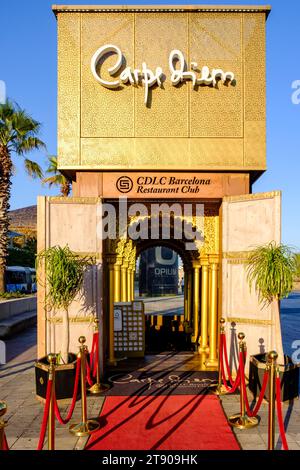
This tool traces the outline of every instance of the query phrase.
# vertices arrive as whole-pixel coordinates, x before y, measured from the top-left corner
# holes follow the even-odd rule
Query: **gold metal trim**
[[[97,259],[101,259],[102,257],[102,253],[98,252],[77,252],[76,250],[75,254],[81,257],[89,257]]]
[[[235,196],[227,196],[223,197],[223,202],[237,202],[248,201],[264,199],[268,199],[272,198],[276,196],[281,196],[282,192],[280,190],[276,190],[276,191],[260,193]]]
[[[65,12],[69,13],[76,12],[133,12],[180,12],[218,12],[225,13],[223,12],[248,13],[264,13],[269,14],[271,10],[271,6],[267,5],[256,6],[240,5],[234,6],[228,5],[211,5],[213,6],[205,5],[155,5],[151,6],[147,5],[80,5],[57,5],[52,5],[52,9],[55,15],[61,12]]]
[[[241,259],[243,258],[238,258],[240,259],[230,259],[228,260],[228,264],[247,264],[247,259],[245,258]]]
[[[47,202],[51,203],[60,204],[73,204],[77,203],[84,204],[94,204],[102,202],[102,198],[96,197],[68,197],[52,196],[48,196],[47,198]]]
[[[232,317],[227,317],[227,322],[241,323],[244,324],[258,325],[267,326],[271,326],[274,324],[273,321],[269,320],[252,319],[248,318]]]
[[[251,251],[242,251],[240,252],[223,252],[222,257],[226,259],[244,259],[248,258],[248,256],[253,252]]]
[[[229,265],[230,264],[246,264],[249,257],[253,252],[251,251],[244,251],[242,252],[224,252],[222,255],[223,259],[226,259]]]
[[[91,315],[87,317],[70,317],[69,320],[70,323],[92,323],[94,320],[94,315]],[[47,318],[46,321],[50,322],[48,323],[58,324],[62,323],[62,317],[55,317],[51,318]]]

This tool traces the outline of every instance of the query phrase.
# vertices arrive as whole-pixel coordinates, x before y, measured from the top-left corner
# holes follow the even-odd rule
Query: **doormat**
[[[91,435],[86,447],[87,450],[240,450],[239,445],[228,423],[218,397],[211,395],[182,395],[180,396],[142,396],[128,397],[112,396],[106,397],[100,416],[100,429]]]
[[[176,371],[172,372],[164,370],[165,371],[135,371],[114,373],[109,375],[106,381],[112,387],[103,395],[110,396],[128,396],[137,395],[141,396],[154,395],[193,395],[208,394],[212,392],[212,386],[218,382],[218,373],[214,371]]]

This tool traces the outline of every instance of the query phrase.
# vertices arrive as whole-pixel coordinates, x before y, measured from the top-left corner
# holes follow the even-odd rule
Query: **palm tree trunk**
[[[284,355],[283,350],[282,335],[281,331],[280,312],[280,301],[278,297],[277,299],[277,309],[276,309],[274,322],[275,326],[275,339],[276,351],[278,355],[277,363],[280,364],[284,364]]]
[[[61,193],[63,197],[68,197],[70,193],[71,189],[71,185],[69,181],[67,180],[66,179],[65,183],[61,184]]]
[[[5,146],[0,145],[0,294],[5,292],[5,274],[6,260],[8,253],[8,231],[9,223],[8,216],[11,180],[12,165],[9,153]]]
[[[62,332],[62,336],[61,353],[63,362],[66,364],[68,363],[69,342],[69,322],[68,311],[67,309],[63,309],[62,316],[62,327],[63,331]]]

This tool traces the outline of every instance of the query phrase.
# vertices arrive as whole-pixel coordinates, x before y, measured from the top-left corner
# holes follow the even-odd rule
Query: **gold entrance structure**
[[[54,5],[53,10],[57,20],[58,39],[58,169],[72,181],[72,198],[38,197],[38,251],[55,245],[68,246],[78,254],[94,256],[95,264],[86,274],[83,296],[76,298],[69,309],[70,329],[70,351],[77,351],[77,337],[85,335],[89,349],[92,343],[94,317],[99,318],[100,370],[104,370],[105,362],[115,363],[114,332],[114,304],[133,302],[136,260],[142,251],[151,246],[164,245],[176,251],[183,260],[185,282],[184,293],[184,313],[185,325],[200,356],[204,356],[206,367],[217,367],[218,345],[218,319],[225,318],[228,347],[232,340],[231,322],[239,322],[248,339],[248,355],[260,353],[260,342],[263,337],[265,351],[274,349],[274,315],[279,312],[277,302],[262,309],[256,291],[250,292],[245,273],[245,263],[254,246],[281,241],[281,192],[252,194],[253,185],[266,169],[265,24],[271,8],[266,6],[184,5],[104,6]],[[130,208],[137,201],[149,207],[153,203],[204,203],[201,225],[192,215],[184,220],[197,230],[203,227],[204,242],[188,251],[184,241],[172,236],[167,241],[161,237],[136,240],[121,235],[115,240],[102,240],[98,232],[101,209],[106,202],[116,205],[121,197],[126,197]],[[38,292],[38,356],[58,352],[62,334],[62,312],[48,311],[45,300],[47,286],[40,286]],[[153,78],[151,86],[145,84],[145,66]],[[138,216],[127,219],[128,228],[138,222]],[[185,61],[187,74],[178,67]]]

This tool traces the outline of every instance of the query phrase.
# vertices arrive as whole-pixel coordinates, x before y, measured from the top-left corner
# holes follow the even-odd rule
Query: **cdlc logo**
[[[119,192],[123,193],[127,193],[131,191],[133,187],[133,182],[131,178],[127,176],[122,176],[117,180],[116,185],[116,186]]]

